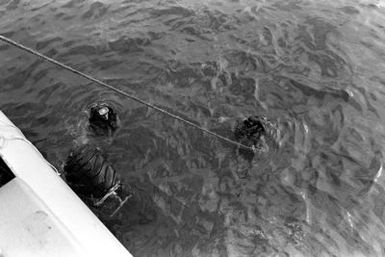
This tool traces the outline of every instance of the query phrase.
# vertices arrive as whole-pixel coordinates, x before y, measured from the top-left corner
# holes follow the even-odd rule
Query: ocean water
[[[61,169],[71,149],[78,144],[92,143],[102,147],[124,182],[137,190],[137,199],[127,203],[112,219],[102,210],[93,210],[135,257],[166,256],[208,256],[223,257],[270,256],[385,256],[385,175],[383,170],[385,146],[385,0],[326,0],[215,0],[114,1],[100,0],[0,0],[0,33],[38,51],[201,125],[226,137],[232,137],[232,129],[236,121],[252,115],[264,115],[278,127],[271,137],[268,150],[247,158],[232,146],[144,107],[117,94],[5,44],[0,42],[0,108],[45,155],[52,164]],[[87,110],[97,101],[105,101],[116,107],[122,124],[112,138],[95,137],[87,131]]]

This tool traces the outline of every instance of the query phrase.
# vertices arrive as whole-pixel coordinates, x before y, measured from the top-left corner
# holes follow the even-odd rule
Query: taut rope
[[[14,41],[0,34],[0,40],[32,54],[41,58],[64,69],[72,72],[91,81],[96,83],[97,85],[102,86],[111,90],[126,97],[142,104],[163,114],[172,118],[180,121],[190,126],[202,131],[206,133],[229,143],[248,150],[254,151],[254,148],[245,145],[218,134],[200,126],[193,123],[185,119],[180,116],[176,115],[143,100],[133,95],[112,86],[102,81],[75,69],[69,66],[49,57],[21,44]]]

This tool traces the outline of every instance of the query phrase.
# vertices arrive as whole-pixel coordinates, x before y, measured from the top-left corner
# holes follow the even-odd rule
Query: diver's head
[[[98,135],[111,135],[118,127],[118,122],[119,122],[117,114],[113,107],[109,105],[106,103],[98,103],[91,107],[90,112],[89,121],[89,125],[91,130]]]

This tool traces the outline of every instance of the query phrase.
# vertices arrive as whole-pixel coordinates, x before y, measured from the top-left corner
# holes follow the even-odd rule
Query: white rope
[[[147,102],[137,97],[110,85],[91,76],[81,72],[71,67],[53,59],[42,54],[34,50],[16,42],[0,34],[0,40],[32,54],[41,58],[45,60],[62,68],[72,72],[89,80],[96,83],[97,85],[102,86],[118,93],[124,96],[142,104],[172,118],[180,121],[188,125],[204,132],[229,143],[241,148],[249,150],[255,152],[255,148],[250,147],[220,135],[207,129],[193,123],[179,116],[169,112],[161,108]]]

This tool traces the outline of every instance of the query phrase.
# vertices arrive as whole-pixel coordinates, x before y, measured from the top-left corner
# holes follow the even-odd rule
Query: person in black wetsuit
[[[105,103],[98,103],[90,107],[89,126],[90,130],[96,135],[101,136],[111,136],[117,129],[119,125],[119,121],[118,116],[116,112],[112,106]]]
[[[64,166],[64,170],[65,178],[68,184],[81,199],[88,204],[91,209],[105,222],[109,222],[112,217],[119,211],[119,215],[124,215],[126,221],[132,224],[145,224],[153,221],[156,217],[156,213],[151,200],[147,192],[140,189],[139,185],[129,185],[122,182],[117,172],[109,161],[103,150],[95,145],[89,143],[75,147],[70,153]],[[119,119],[117,113],[112,106],[106,103],[99,103],[92,106],[89,113],[89,130],[97,137],[104,136],[111,137],[118,128],[119,124]],[[123,206],[125,206],[124,210],[120,211]]]
[[[128,190],[123,190],[121,181],[117,173],[103,152],[102,149],[92,144],[83,144],[72,149],[68,157],[64,166],[64,170],[65,178],[70,187],[87,203],[92,206],[101,206],[109,197],[116,200],[120,208],[127,200],[131,194]],[[96,136],[110,136],[117,130],[119,120],[116,112],[112,106],[105,103],[97,103],[90,108],[89,119],[89,130]]]

